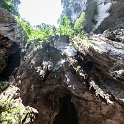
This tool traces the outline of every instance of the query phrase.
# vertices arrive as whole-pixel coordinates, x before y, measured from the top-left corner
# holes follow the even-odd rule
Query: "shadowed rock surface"
[[[122,69],[124,69],[123,64],[124,56],[124,43],[112,41],[106,38],[102,35],[93,35],[90,39],[90,43],[84,40],[76,41],[75,39],[70,39],[63,35],[60,38],[57,36],[51,38],[51,42],[45,43],[43,44],[43,48],[40,50],[36,50],[35,48],[33,52],[31,46],[28,52],[21,60],[21,64],[16,74],[13,75],[15,84],[21,89],[20,93],[22,98],[25,105],[29,105],[34,107],[38,110],[39,114],[38,119],[33,124],[41,124],[39,123],[48,124],[70,124],[68,123],[77,124],[98,124],[104,124],[102,123],[111,124],[123,124],[124,120],[123,98],[124,98],[123,84],[124,82],[123,77],[123,73]],[[76,44],[76,51],[70,43],[71,40]],[[116,71],[120,72],[113,76]],[[116,62],[119,65],[114,66]]]
[[[20,25],[16,23],[14,16],[5,9],[0,7],[0,80],[8,80],[9,76],[11,75],[15,68],[17,68],[20,64],[20,57],[22,53],[23,55],[24,49],[23,47],[26,43],[27,38],[25,33],[23,29]]]
[[[14,86],[10,80],[10,82],[6,82],[9,80],[9,76],[13,73],[14,69],[18,67],[20,64],[20,56],[22,48],[19,43],[24,44],[25,44],[25,41],[26,37],[24,32],[20,26],[15,22],[14,16],[5,9],[4,9],[0,7],[0,123],[3,124],[8,124],[12,123],[13,124],[26,123],[24,124],[29,123],[33,121],[38,113],[37,110],[29,106],[24,106],[21,99],[19,95],[19,88]]]

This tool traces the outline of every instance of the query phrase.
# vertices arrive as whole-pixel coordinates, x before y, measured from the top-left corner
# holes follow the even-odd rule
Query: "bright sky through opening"
[[[28,21],[29,21],[31,25],[36,25],[44,23],[53,25],[57,25],[57,21],[60,16],[60,15],[62,11],[61,0],[21,0],[21,4],[19,6],[19,12],[21,16],[21,18],[25,18],[27,22]]]

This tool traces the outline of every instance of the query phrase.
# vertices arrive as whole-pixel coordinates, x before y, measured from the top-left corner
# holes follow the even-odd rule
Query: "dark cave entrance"
[[[9,56],[8,55],[7,65],[4,69],[0,75],[0,80],[3,81],[8,81],[9,80],[9,76],[13,73],[14,69],[18,67],[20,64],[20,53],[21,49],[19,47],[19,45],[18,45],[14,42],[11,48],[9,48],[12,54]]]
[[[78,124],[77,113],[75,109],[74,105],[71,101],[71,97],[72,96],[68,95],[62,98],[60,98],[60,107],[61,107],[59,112],[56,116],[53,124]]]

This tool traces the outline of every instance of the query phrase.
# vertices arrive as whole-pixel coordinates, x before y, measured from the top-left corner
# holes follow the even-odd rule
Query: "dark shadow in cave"
[[[79,64],[86,73],[88,73],[91,69],[92,71],[93,66],[93,62],[89,60],[90,61],[85,60],[86,56],[85,58],[84,55],[82,53],[78,52],[76,57],[75,57]],[[90,57],[89,56],[89,58],[90,58]]]
[[[43,83],[46,81],[51,71],[47,70],[46,74],[43,80]]]
[[[72,96],[68,95],[62,98],[60,98],[60,107],[61,107],[59,112],[56,116],[53,124],[78,124],[77,112],[76,111],[74,105],[71,101],[71,97]]]
[[[1,75],[0,74],[0,79],[1,81],[5,81],[8,80],[10,75],[11,75],[15,68],[17,68],[20,64],[20,50],[19,46],[15,43],[14,42],[12,48],[13,46],[12,50],[13,48],[13,54],[8,57],[7,65],[4,69]]]

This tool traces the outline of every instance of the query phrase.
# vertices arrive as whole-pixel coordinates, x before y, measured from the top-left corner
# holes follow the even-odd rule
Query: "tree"
[[[72,28],[71,27],[71,22],[68,18],[68,17],[64,15],[60,18],[59,17],[58,24],[59,22],[59,27],[58,27],[57,31],[61,36],[61,34],[72,35],[74,32]]]
[[[6,9],[14,15],[19,16],[18,7],[17,6],[19,4],[19,0],[14,0],[14,1],[18,1],[18,2],[14,2],[13,4],[11,0],[5,0],[2,2],[2,7],[4,7]],[[18,4],[17,3],[18,3]]]
[[[29,22],[24,19],[21,19],[17,16],[15,16],[16,21],[20,24],[26,33],[26,34],[30,39],[32,32],[33,28],[31,26]]]
[[[75,21],[74,26],[74,30],[77,32],[81,31],[80,30],[81,28],[82,30],[85,23],[85,14],[86,13],[82,12],[78,19]]]

